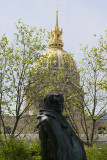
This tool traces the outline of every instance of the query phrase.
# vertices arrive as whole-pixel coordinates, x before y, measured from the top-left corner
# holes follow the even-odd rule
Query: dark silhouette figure
[[[49,95],[44,99],[44,103],[39,110],[38,120],[39,134],[40,139],[42,148],[42,160],[87,160],[85,151],[83,146],[82,143],[74,132],[72,128],[68,122],[67,123],[66,117],[62,115],[63,109],[63,105],[64,99],[62,94],[55,95],[51,94],[53,95]]]

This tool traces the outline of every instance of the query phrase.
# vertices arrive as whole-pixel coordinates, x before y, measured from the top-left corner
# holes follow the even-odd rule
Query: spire
[[[58,26],[58,10],[56,10],[56,26]]]
[[[51,39],[49,45],[50,48],[62,48],[63,46],[62,37],[61,39],[62,34],[62,30],[63,29],[59,30],[58,23],[58,10],[56,10],[56,22],[55,27],[53,31],[51,29]]]

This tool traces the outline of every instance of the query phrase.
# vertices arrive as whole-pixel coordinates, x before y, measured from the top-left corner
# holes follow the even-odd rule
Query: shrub
[[[14,139],[16,138],[10,138],[9,140],[5,141],[1,140],[0,153],[0,160],[31,160],[30,158],[29,149],[26,144],[24,140]]]
[[[28,146],[26,142],[24,141],[26,140],[20,139],[11,138],[6,141],[5,141],[2,139],[4,138],[0,139],[1,144],[0,145],[0,160],[40,160],[42,159],[41,155],[41,151],[40,142],[41,141],[37,140],[33,142]]]
[[[35,141],[31,143],[29,149],[30,149],[30,153],[32,158],[32,160],[41,160],[42,159],[42,155],[41,150],[40,141],[39,140],[35,140]]]
[[[86,149],[87,160],[98,160],[100,153],[100,151],[98,151],[96,146],[95,145]]]
[[[86,148],[87,160],[107,160],[107,145],[100,146],[100,149],[98,146],[94,145],[92,147]]]
[[[99,159],[102,160],[107,160],[107,145],[103,146],[103,147],[101,151],[101,154]]]
[[[38,140],[33,141],[29,146],[26,144],[25,140],[19,139],[11,138],[6,141],[5,141],[2,139],[0,139],[0,160],[40,160],[42,159],[42,155],[41,150],[40,141]],[[103,145],[99,147],[100,146],[93,145],[92,147],[86,148],[87,160],[107,160],[107,145]]]

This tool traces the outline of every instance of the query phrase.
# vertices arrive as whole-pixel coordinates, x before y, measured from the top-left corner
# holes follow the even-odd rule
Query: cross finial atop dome
[[[56,22],[55,27],[53,31],[51,29],[51,39],[49,45],[50,48],[63,48],[63,44],[61,36],[62,34],[62,28],[61,31],[59,30],[58,23],[58,10],[56,10]]]

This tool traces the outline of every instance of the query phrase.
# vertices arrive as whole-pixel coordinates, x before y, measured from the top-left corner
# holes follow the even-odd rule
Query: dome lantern
[[[63,32],[62,31],[62,27],[60,31],[59,29],[58,24],[58,10],[56,10],[56,24],[54,30],[51,29],[51,39],[49,44],[49,48],[58,48],[62,49],[63,48],[63,44],[62,39],[61,37]]]

